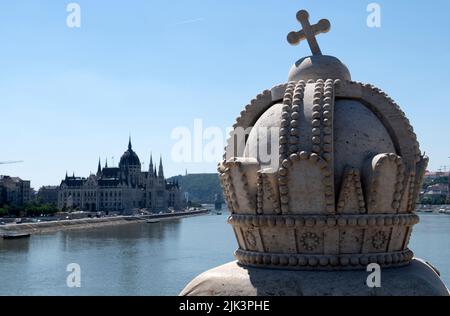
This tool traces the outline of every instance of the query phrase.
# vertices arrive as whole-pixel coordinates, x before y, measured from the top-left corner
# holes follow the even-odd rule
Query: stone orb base
[[[264,269],[241,266],[235,261],[210,270],[200,275],[187,285],[185,289],[179,295],[183,296],[449,296],[448,290],[433,267],[420,259],[413,259],[410,265],[398,268],[387,268],[381,270],[381,288],[370,288],[365,284],[370,272],[362,271],[297,271]]]

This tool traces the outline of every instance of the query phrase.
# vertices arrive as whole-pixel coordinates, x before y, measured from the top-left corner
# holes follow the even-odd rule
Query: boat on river
[[[6,240],[19,239],[30,238],[31,234],[27,233],[19,233],[15,234],[5,234],[1,237]]]

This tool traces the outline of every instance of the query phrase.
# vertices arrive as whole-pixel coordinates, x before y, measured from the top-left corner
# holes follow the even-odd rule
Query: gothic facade
[[[162,159],[160,159],[158,171],[151,156],[148,171],[142,171],[139,157],[133,150],[130,138],[127,151],[122,155],[118,167],[108,167],[107,162],[103,169],[99,161],[96,175],[92,174],[87,178],[66,175],[60,186],[58,196],[58,208],[63,209],[73,209],[86,211],[127,212],[138,209],[146,209],[152,212],[164,212],[170,209],[179,210],[183,208],[180,188],[177,182],[170,182],[165,179],[163,168]]]

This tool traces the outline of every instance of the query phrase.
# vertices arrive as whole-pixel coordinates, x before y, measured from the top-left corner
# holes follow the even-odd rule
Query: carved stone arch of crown
[[[260,94],[257,95],[245,108],[236,119],[236,121],[233,125],[233,130],[230,134],[225,148],[225,153],[223,157],[224,159],[238,157],[243,156],[244,152],[244,148],[242,146],[241,150],[237,151],[234,153],[230,152],[232,143],[232,138],[234,134],[234,129],[239,127],[245,130],[252,127],[263,113],[272,106],[277,103],[282,102],[288,83],[275,86],[269,90],[265,90]]]
[[[420,161],[420,151],[416,136],[411,125],[403,112],[395,102],[379,89],[371,85],[354,82],[343,82],[335,87],[335,98],[346,99],[353,99],[358,100],[370,108],[380,119],[390,134],[400,154],[410,166]],[[246,129],[253,126],[259,117],[269,108],[276,103],[281,102],[288,83],[285,83],[264,91],[251,101],[241,113],[232,128],[240,127]],[[230,138],[228,138],[226,150],[229,150]],[[235,157],[243,155],[243,151],[236,153]]]
[[[372,85],[352,81],[343,83],[335,87],[335,99],[351,99],[359,101],[370,109],[380,120],[390,135],[398,152],[396,153],[401,156],[410,168],[420,161],[420,152],[419,145],[417,141],[417,137],[405,114],[395,102],[385,93]]]
[[[365,106],[376,115],[386,129],[390,136],[397,152],[396,154],[401,157],[404,164],[405,170],[403,184],[404,189],[401,200],[408,204],[407,212],[414,212],[414,202],[417,198],[422,180],[428,163],[428,157],[422,156],[417,139],[417,137],[405,114],[395,102],[386,93],[370,84],[366,84],[350,81],[352,82],[343,82],[335,87],[335,99],[351,99],[356,100]]]
[[[427,157],[421,157],[417,138],[408,120],[403,112],[396,103],[383,92],[371,85],[347,81],[337,81],[334,86],[334,96],[335,100],[341,99],[356,100],[365,106],[378,117],[383,126],[385,127],[393,142],[397,153],[403,160],[406,171],[403,183],[404,190],[402,200],[407,200],[408,208],[408,212],[413,211],[413,202],[418,193],[419,185],[427,164]],[[250,103],[236,120],[234,128],[240,127],[244,129],[252,128],[258,119],[272,106],[278,103],[282,103],[289,84],[295,84],[291,82],[273,87],[271,90],[265,90],[254,99]],[[238,146],[232,143],[233,131],[227,144],[226,151],[224,158],[227,159],[244,156],[245,143]],[[226,169],[222,163],[218,168],[221,173]],[[230,148],[232,144],[234,148]],[[312,81],[307,84],[313,83]]]

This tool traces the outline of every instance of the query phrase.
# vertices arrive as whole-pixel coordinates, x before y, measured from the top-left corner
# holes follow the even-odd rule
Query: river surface
[[[200,273],[211,268],[234,260],[232,253],[237,247],[231,228],[226,222],[227,214],[221,215],[209,215],[165,221],[154,224],[142,223],[86,230],[68,231],[42,235],[35,235],[27,240],[0,240],[0,295],[177,295],[187,283]],[[421,223],[416,226],[410,246],[417,256],[428,260],[438,268],[448,288],[450,284],[450,215],[427,214],[421,216]],[[66,281],[70,273],[65,270],[71,262],[80,265],[81,288],[68,288]]]

